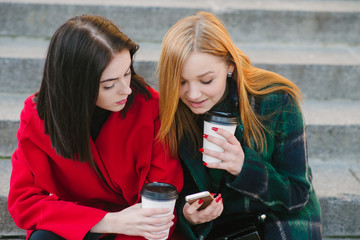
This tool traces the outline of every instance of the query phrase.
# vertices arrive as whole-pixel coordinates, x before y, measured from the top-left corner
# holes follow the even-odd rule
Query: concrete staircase
[[[46,0],[0,0],[0,204],[0,239],[24,238],[24,231],[16,227],[7,211],[7,198],[11,168],[10,157],[17,145],[16,134],[19,123],[19,116],[25,98],[37,90],[40,84],[45,54],[49,39],[58,26],[72,16],[88,13],[105,16],[117,23],[124,32],[141,45],[136,58],[135,68],[153,87],[157,88],[156,78],[154,73],[160,50],[161,41],[168,28],[178,20],[199,10],[211,11],[222,19],[238,47],[250,57],[255,65],[277,72],[294,81],[304,93],[304,113],[306,122],[310,163],[314,177],[314,186],[320,200],[323,212],[323,239],[360,239],[360,138],[360,1],[339,0],[280,0],[256,1],[234,0],[121,0]]]

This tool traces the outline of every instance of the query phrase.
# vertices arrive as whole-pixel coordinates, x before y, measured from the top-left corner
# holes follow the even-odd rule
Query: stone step
[[[320,161],[313,159],[309,159],[313,174],[313,184],[321,205],[322,211],[323,232],[324,236],[341,237],[348,237],[352,236],[360,238],[360,221],[358,217],[360,213],[360,159],[352,162],[350,161],[347,162],[342,159],[334,162],[324,161]]]
[[[298,85],[306,98],[318,99],[322,100],[327,99],[347,99],[360,100],[360,47],[339,46],[335,47],[325,47],[317,45],[301,46],[288,46],[269,44],[248,44],[239,42],[235,44],[248,55],[252,61],[254,65],[276,72],[290,79]],[[40,85],[45,55],[47,47],[49,43],[49,39],[17,37],[0,37],[0,92],[13,93],[31,93],[36,91]],[[154,75],[161,50],[161,44],[157,43],[141,42],[135,61],[135,67],[138,73],[144,77],[156,90],[157,88],[157,77]]]
[[[309,99],[305,99],[303,108],[306,125],[309,156],[316,159],[329,160],[338,158],[351,159],[359,159],[360,153],[360,101],[342,100],[321,101]],[[23,107],[23,102],[28,95],[24,94],[12,94],[0,93],[0,156],[11,156],[17,145],[16,133],[19,125],[20,113]]]
[[[303,111],[306,124],[306,130],[308,143],[307,143],[309,155],[312,158],[319,158],[324,160],[337,158],[340,159],[349,159],[360,160],[360,101],[340,100],[317,101],[317,100],[306,99],[304,102]]]
[[[209,11],[219,16],[224,22],[235,41],[259,43],[265,42],[305,44],[313,43],[358,45],[360,41],[358,35],[360,23],[360,2],[356,1],[272,1],[268,2],[264,1],[229,0],[225,1],[217,0],[170,0],[166,1],[158,0],[149,1],[145,0],[95,0],[91,1],[79,0],[54,0],[50,1],[42,0],[0,0],[0,21],[2,25],[0,35],[12,36],[47,37],[51,36],[57,27],[71,17],[85,13],[101,15],[109,18],[121,26],[124,31],[136,41],[160,42],[168,28],[184,16],[190,15],[199,10]]]
[[[360,160],[354,161],[345,161],[341,160],[331,162],[312,159],[309,160],[313,175],[313,183],[321,205],[322,209],[323,235],[325,239],[329,238],[344,239],[360,239],[360,221],[358,217],[360,213]],[[15,226],[7,210],[7,197],[9,189],[9,182],[11,170],[11,163],[9,159],[1,159],[0,165],[0,236],[22,236],[26,233]]]

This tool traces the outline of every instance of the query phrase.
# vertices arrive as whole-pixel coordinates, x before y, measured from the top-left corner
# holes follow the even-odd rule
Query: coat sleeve
[[[230,176],[227,180],[227,186],[247,196],[251,199],[259,200],[269,208],[274,211],[296,211],[302,209],[306,204],[309,198],[309,193],[312,187],[311,182],[311,175],[307,160],[306,140],[304,122],[301,112],[296,102],[287,95],[282,95],[281,99],[282,105],[279,112],[274,115],[272,119],[276,116],[277,120],[272,133],[267,135],[268,147],[266,154],[271,154],[268,161],[264,159],[264,155],[257,152],[251,148],[243,146],[245,157],[244,165],[242,170],[238,177],[233,180]]]
[[[8,200],[8,208],[10,213],[18,227],[28,230],[42,229],[51,231],[67,239],[82,239],[91,228],[99,221],[103,218],[106,212],[98,209],[79,205],[75,203],[61,200],[55,194],[48,192],[37,184],[37,179],[29,165],[29,161],[47,161],[48,156],[39,148],[33,143],[29,137],[25,137],[28,125],[28,122],[22,119],[18,133],[18,147],[12,156],[12,173],[10,183],[10,188]],[[21,115],[26,115],[25,110]]]

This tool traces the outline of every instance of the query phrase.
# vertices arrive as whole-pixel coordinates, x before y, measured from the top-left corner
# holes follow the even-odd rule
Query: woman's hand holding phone
[[[222,213],[223,209],[223,204],[222,199],[220,194],[214,199],[212,195],[206,191],[187,196],[186,199],[187,203],[185,204],[183,209],[183,213],[188,222],[194,225],[203,223],[208,222],[218,217]]]

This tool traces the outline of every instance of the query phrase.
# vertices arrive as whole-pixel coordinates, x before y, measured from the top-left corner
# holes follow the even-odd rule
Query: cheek
[[[223,94],[224,96],[225,89],[226,87],[222,85],[217,85],[219,86],[212,86],[210,89],[209,87],[207,92],[209,97],[210,96],[214,98],[218,99],[222,98]]]
[[[100,89],[96,103],[97,106],[100,106],[104,104],[104,94]]]
[[[100,106],[101,104],[101,99],[102,98],[98,97],[96,103],[97,106]]]
[[[226,88],[226,79],[222,80],[224,81],[219,81],[219,85],[218,83],[217,86],[215,86],[212,88],[215,95],[220,97],[221,98],[225,92]]]
[[[179,93],[179,97],[182,101],[183,100],[185,93],[185,91],[183,87],[180,87]]]

